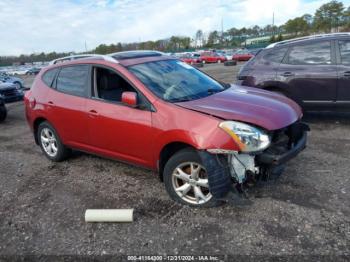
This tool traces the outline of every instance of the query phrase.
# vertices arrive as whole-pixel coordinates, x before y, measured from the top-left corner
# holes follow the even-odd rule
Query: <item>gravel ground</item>
[[[349,159],[350,143],[350,116],[308,115],[306,121],[310,123],[312,131],[309,136],[308,148],[290,162],[284,175],[278,180],[253,189],[254,204],[245,208],[227,205],[210,209],[194,209],[178,205],[169,198],[156,174],[125,164],[78,152],[69,160],[61,163],[53,163],[46,159],[36,145],[25,121],[23,103],[8,104],[9,113],[8,118],[0,127],[0,260],[12,260],[14,255],[53,255],[72,255],[76,260],[80,256],[93,255],[98,257],[102,255],[191,255],[248,255],[260,258],[282,255],[286,258],[310,259],[310,255],[324,256],[324,260],[349,259],[350,249],[350,163]],[[135,222],[126,224],[109,223],[84,223],[84,211],[88,208],[135,208]],[[203,70],[220,80],[232,82],[239,67],[226,67],[222,65],[205,65]],[[26,85],[31,86],[32,78],[25,78]]]

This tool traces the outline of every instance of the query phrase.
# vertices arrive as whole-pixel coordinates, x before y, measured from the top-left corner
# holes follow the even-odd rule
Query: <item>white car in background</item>
[[[17,75],[22,75],[26,74],[26,73],[28,70],[28,68],[17,68],[19,69],[15,69],[8,71],[7,70],[7,74],[12,76]]]
[[[21,89],[24,88],[24,81],[20,78],[12,76],[11,77],[8,73],[0,72],[0,84],[3,83],[7,83],[15,85],[17,89]]]

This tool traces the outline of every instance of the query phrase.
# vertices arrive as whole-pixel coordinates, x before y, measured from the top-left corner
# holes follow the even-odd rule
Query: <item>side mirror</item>
[[[121,102],[131,107],[136,107],[137,105],[137,93],[135,92],[123,92],[122,95]]]

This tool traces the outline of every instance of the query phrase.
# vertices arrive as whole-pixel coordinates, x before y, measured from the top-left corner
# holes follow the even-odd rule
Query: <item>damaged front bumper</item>
[[[272,135],[272,141],[269,147],[262,152],[256,153],[247,153],[218,151],[215,155],[211,150],[201,153],[202,160],[207,170],[209,181],[209,188],[214,197],[222,199],[222,196],[226,194],[233,189],[240,192],[244,191],[245,185],[250,185],[252,181],[256,182],[260,180],[265,180],[275,176],[279,176],[283,171],[286,162],[297,156],[300,152],[306,148],[307,140],[307,133],[310,129],[305,123],[297,122],[283,129],[274,131]]]

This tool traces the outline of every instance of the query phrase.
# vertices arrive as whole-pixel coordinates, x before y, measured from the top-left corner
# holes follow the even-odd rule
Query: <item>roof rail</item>
[[[350,36],[350,32],[343,32],[339,33],[335,33],[323,34],[306,36],[292,39],[282,41],[270,44],[265,48],[273,48],[273,47],[289,43],[306,40],[311,39],[317,39],[325,37],[340,36]]]
[[[80,55],[73,55],[60,58],[53,60],[49,63],[51,65],[64,62],[67,61],[77,60],[80,59],[97,58],[103,59],[103,60],[115,63],[118,63],[118,60],[117,60],[111,56],[107,55],[91,54],[84,54]]]

